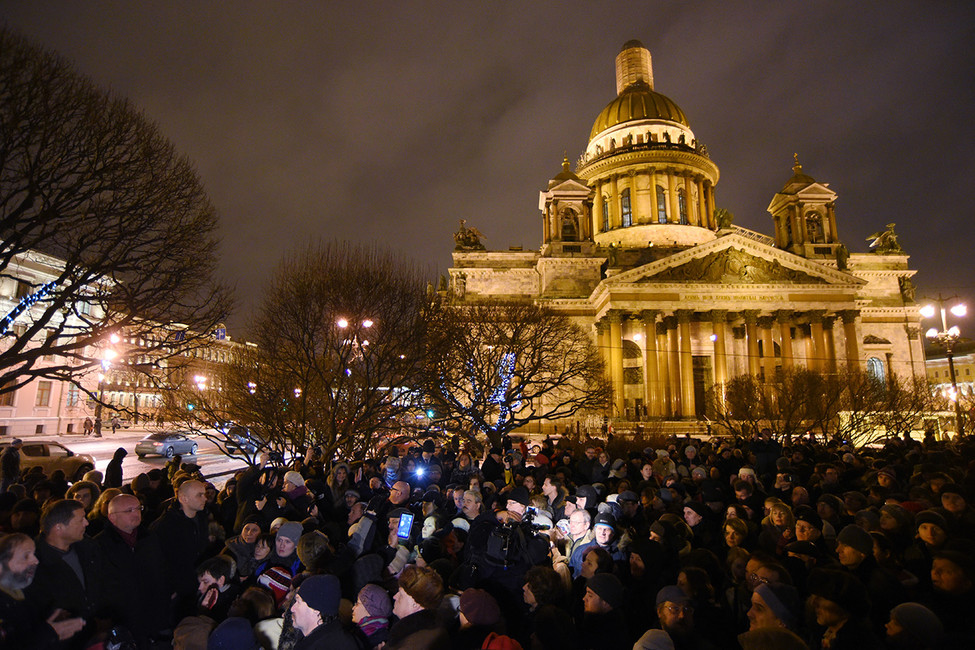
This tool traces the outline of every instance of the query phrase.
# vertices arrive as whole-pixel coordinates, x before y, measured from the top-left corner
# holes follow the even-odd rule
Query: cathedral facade
[[[728,379],[746,373],[769,378],[779,369],[802,366],[829,372],[847,365],[859,366],[879,379],[924,374],[924,356],[908,258],[897,242],[892,228],[878,234],[869,253],[850,253],[839,238],[834,191],[803,172],[797,158],[791,178],[772,197],[768,210],[775,226],[773,237],[733,225],[728,213],[714,208],[719,171],[678,105],[654,89],[650,52],[637,41],[629,41],[616,58],[616,97],[596,116],[587,147],[573,170],[568,160],[539,196],[542,242],[538,250],[487,251],[480,246],[477,230],[460,226],[450,274],[450,295],[459,304],[498,299],[533,301],[569,315],[592,335],[603,355],[614,389],[613,418],[695,419],[707,415],[709,392],[719,395]]]

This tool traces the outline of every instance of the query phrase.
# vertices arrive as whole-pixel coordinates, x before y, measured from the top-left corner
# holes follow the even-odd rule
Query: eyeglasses
[[[693,614],[694,608],[690,606],[684,606],[673,604],[669,604],[664,606],[669,612],[675,616],[681,614],[688,615]]]
[[[145,507],[141,505],[139,506],[127,509],[115,511],[118,513],[130,513],[138,511],[143,511]]]
[[[760,576],[756,573],[752,572],[747,576],[750,581],[755,582],[759,582],[767,585],[770,584],[770,580],[766,578]]]

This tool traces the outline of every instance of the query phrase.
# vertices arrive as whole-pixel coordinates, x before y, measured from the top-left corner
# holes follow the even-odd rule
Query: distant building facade
[[[707,415],[709,392],[719,395],[731,377],[746,373],[770,378],[779,368],[801,366],[830,372],[851,363],[879,377],[925,375],[919,316],[907,256],[896,241],[892,225],[878,236],[871,253],[850,253],[839,236],[835,191],[804,173],[797,158],[792,175],[771,199],[772,237],[732,225],[729,214],[714,207],[719,171],[677,104],[654,89],[650,54],[638,41],[630,41],[616,58],[617,96],[598,115],[574,172],[568,160],[539,196],[542,242],[538,250],[487,251],[481,247],[477,230],[462,224],[449,273],[449,293],[458,304],[497,299],[532,301],[565,313],[591,332],[604,357],[615,395],[611,415],[624,420],[701,418]]]

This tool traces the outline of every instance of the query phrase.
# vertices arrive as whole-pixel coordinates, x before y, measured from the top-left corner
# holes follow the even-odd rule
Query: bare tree
[[[495,446],[505,434],[536,421],[566,418],[581,412],[604,409],[609,402],[612,392],[602,361],[592,339],[566,316],[549,309],[525,303],[493,303],[457,306],[443,312],[433,329],[426,387],[426,395],[437,417],[448,428],[455,429],[470,440],[482,434]]]
[[[725,387],[722,409],[716,402],[717,395],[712,393],[712,407],[719,425],[735,434],[744,435],[767,427],[777,439],[811,431],[827,438],[861,445],[916,428],[921,415],[930,404],[925,382],[918,378],[909,381],[893,376],[882,382],[859,368],[844,368],[834,373],[825,373],[802,367],[777,371],[770,382],[749,374],[734,377]]]
[[[157,378],[159,368],[194,346],[206,344],[231,306],[229,292],[213,280],[217,246],[215,212],[192,165],[160,134],[156,126],[125,100],[102,91],[59,56],[42,50],[6,29],[0,34],[0,280],[17,288],[13,307],[0,326],[3,336],[0,352],[0,393],[14,390],[38,377],[71,381],[86,389],[78,378],[101,363],[99,348],[113,334],[126,338],[131,357],[115,361]]]
[[[252,328],[255,345],[240,351],[218,376],[219,390],[196,393],[197,405],[193,413],[204,427],[216,420],[233,421],[256,432],[269,449],[299,454],[310,446],[320,446],[328,458],[361,459],[417,421],[422,406],[420,394],[415,390],[426,350],[427,324],[437,309],[436,299],[427,291],[426,282],[415,268],[380,250],[335,243],[322,243],[289,257],[281,264],[265,292],[263,306]]]

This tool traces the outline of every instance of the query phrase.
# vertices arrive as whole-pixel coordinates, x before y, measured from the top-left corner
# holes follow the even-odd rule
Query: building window
[[[685,193],[683,189],[678,189],[678,205],[679,211],[680,223],[685,225],[688,224],[687,209],[686,197]]]
[[[16,391],[12,390],[7,392],[0,394],[0,406],[10,407],[14,406],[14,398]],[[7,382],[4,387],[10,386],[13,382]]]
[[[603,197],[602,204],[603,216],[602,231],[605,232],[609,231],[610,227],[610,222],[609,203],[607,199]]]
[[[621,195],[621,223],[622,227],[628,227],[632,226],[632,216],[630,194],[630,189],[625,189]]]
[[[66,405],[69,407],[75,407],[79,405],[81,400],[80,394],[80,389],[76,385],[70,384],[68,386],[66,398]]]
[[[871,380],[878,383],[884,383],[886,378],[884,367],[884,362],[880,359],[876,357],[870,357],[867,362],[867,373]]]
[[[810,243],[825,243],[822,220],[821,216],[816,213],[809,213],[806,218],[807,241]]]
[[[50,405],[52,381],[38,381],[35,405],[37,407],[46,407]]]
[[[665,224],[667,223],[667,218],[666,195],[664,188],[660,186],[656,186],[657,206],[657,219],[658,223]]]

